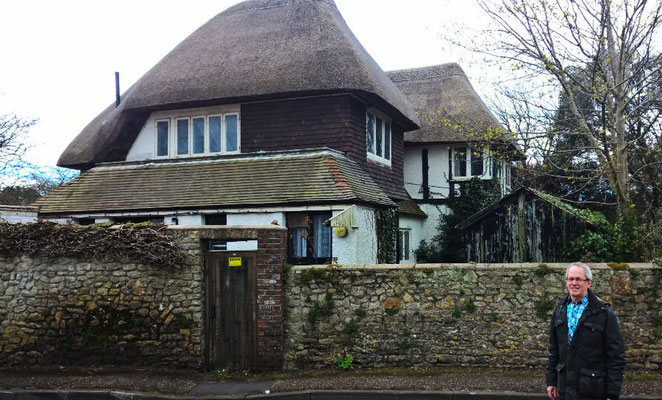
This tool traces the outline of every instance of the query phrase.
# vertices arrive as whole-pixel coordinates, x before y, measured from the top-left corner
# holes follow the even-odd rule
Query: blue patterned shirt
[[[576,303],[571,301],[568,303],[567,310],[568,332],[568,342],[570,343],[574,334],[578,322],[583,312],[588,304],[588,293],[582,300]]]

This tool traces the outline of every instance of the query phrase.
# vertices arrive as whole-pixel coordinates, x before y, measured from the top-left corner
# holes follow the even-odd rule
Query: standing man
[[[609,305],[593,294],[589,289],[592,283],[592,272],[586,264],[577,262],[569,265],[566,271],[566,285],[569,293],[568,297],[558,302],[551,319],[550,330],[549,353],[546,374],[548,396],[554,400],[604,399],[615,400],[619,398],[625,364],[624,346],[616,316]]]

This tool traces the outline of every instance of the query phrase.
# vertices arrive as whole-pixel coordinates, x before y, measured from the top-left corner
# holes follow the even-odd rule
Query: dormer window
[[[230,154],[240,152],[239,113],[223,113],[217,114],[180,116],[155,120],[155,154],[157,158],[198,156],[218,154]],[[171,131],[171,124],[174,125]]]
[[[375,111],[368,111],[366,114],[366,139],[367,157],[386,165],[391,166],[391,121]]]

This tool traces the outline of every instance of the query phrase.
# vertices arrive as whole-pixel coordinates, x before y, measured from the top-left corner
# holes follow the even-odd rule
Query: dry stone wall
[[[565,295],[565,265],[556,264],[456,265],[427,265],[334,266],[294,267],[288,272],[285,296],[287,310],[284,366],[289,369],[331,367],[339,357],[353,356],[355,366],[388,368],[401,367],[439,368],[461,366],[475,366],[495,368],[541,368],[546,363],[549,319],[555,300]],[[612,304],[619,318],[627,349],[628,368],[656,370],[662,367],[662,269],[648,264],[631,265],[620,271],[601,264],[595,265],[593,288],[598,295]]]

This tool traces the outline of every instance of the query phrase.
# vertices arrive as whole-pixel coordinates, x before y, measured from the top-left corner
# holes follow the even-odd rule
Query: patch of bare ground
[[[265,374],[200,372],[189,370],[149,369],[106,367],[92,368],[10,368],[0,369],[0,389],[108,389],[175,394],[189,393],[198,383],[220,381],[238,381],[245,382],[265,380],[275,380],[271,392],[282,392],[304,390],[351,390],[482,391],[534,393],[545,393],[544,373],[540,371],[504,371],[475,369],[425,370],[394,369],[388,370],[367,370],[359,369],[347,372],[327,371],[311,371],[277,374]],[[624,382],[622,395],[662,396],[662,374],[628,373]]]

